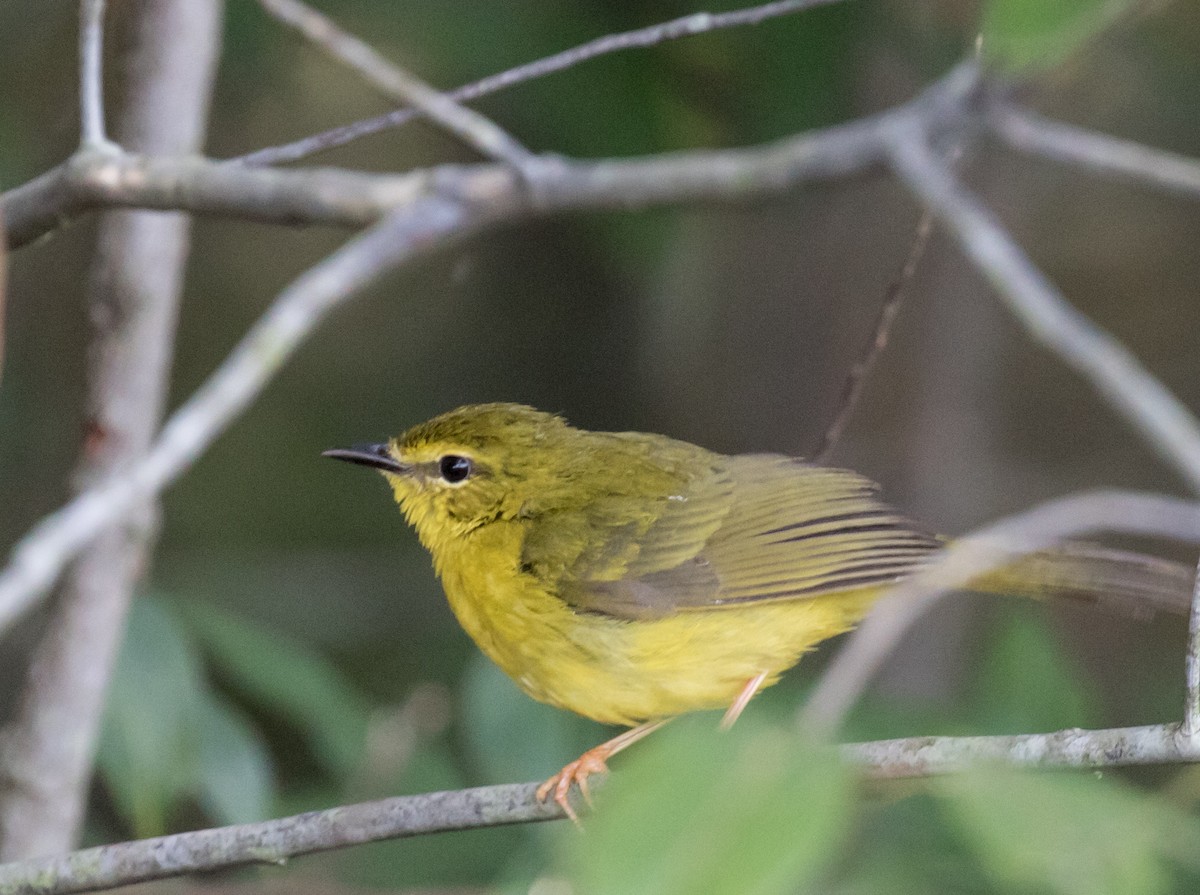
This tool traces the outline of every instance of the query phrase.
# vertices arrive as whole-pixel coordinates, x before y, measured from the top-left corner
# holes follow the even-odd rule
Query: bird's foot
[[[545,802],[553,793],[553,799],[562,809],[564,813],[576,826],[580,826],[579,818],[569,800],[570,789],[573,784],[577,786],[586,803],[590,806],[592,801],[587,778],[592,774],[608,772],[606,760],[611,753],[607,743],[584,752],[578,759],[568,763],[560,772],[551,777],[538,788],[536,796],[540,802]]]

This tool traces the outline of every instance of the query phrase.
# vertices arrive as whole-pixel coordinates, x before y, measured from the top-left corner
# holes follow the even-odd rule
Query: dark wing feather
[[[742,605],[761,601],[806,599],[863,587],[889,584],[915,571],[942,543],[877,498],[877,485],[852,472],[809,465],[795,459],[776,455],[748,455],[725,458],[695,495],[663,511],[645,529],[640,548],[619,575],[567,575],[560,592],[575,608],[626,618],[654,618],[684,611]]]

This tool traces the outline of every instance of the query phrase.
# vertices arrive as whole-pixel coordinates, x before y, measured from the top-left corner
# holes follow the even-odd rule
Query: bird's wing
[[[522,566],[552,581],[564,599],[577,609],[633,618],[661,616],[674,611],[674,603],[696,557],[721,526],[733,505],[735,484],[727,466],[728,458],[690,448],[690,453],[676,457],[671,449],[680,444],[666,439],[657,444],[642,440],[623,443],[620,464],[629,475],[609,484],[603,493],[592,495],[584,506],[546,514],[524,539]],[[714,581],[692,575],[685,587],[693,592],[712,591]],[[662,573],[673,573],[671,582],[659,581]]]
[[[877,485],[850,471],[818,467],[779,455],[748,455],[726,458],[697,491],[655,517],[639,536],[631,526],[617,539],[628,558],[623,566],[611,565],[600,575],[583,567],[563,580],[560,590],[565,600],[578,609],[627,618],[655,618],[679,612],[743,605],[760,601],[807,599],[836,592],[889,584],[915,571],[942,543],[877,498]]]

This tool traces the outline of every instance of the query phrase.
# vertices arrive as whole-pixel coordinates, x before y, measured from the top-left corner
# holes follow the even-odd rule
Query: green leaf
[[[563,836],[568,873],[586,895],[625,895],[644,892],[659,895],[770,895],[797,892],[836,857],[847,830],[851,803],[850,778],[833,751],[814,748],[783,729],[754,729],[753,723],[727,734],[715,733],[708,718],[679,721],[636,746],[615,763],[614,773],[598,795],[596,809],[584,820],[587,836],[567,828]]]
[[[263,820],[270,817],[274,799],[274,783],[271,763],[266,746],[258,732],[244,717],[218,697],[211,697],[202,701],[195,722],[197,730],[197,764],[195,778],[195,798],[208,817],[219,824],[238,824]]]
[[[114,671],[96,762],[120,813],[128,820],[137,838],[165,833],[170,807],[191,788],[195,758],[193,717],[204,701],[204,685],[199,657],[178,620],[161,601],[143,597],[132,604],[125,639]]]
[[[347,682],[330,662],[280,633],[261,628],[246,619],[208,604],[190,604],[185,611],[208,656],[233,688],[295,726],[305,736],[315,756],[328,771],[342,779],[355,770],[361,760],[366,737],[368,706],[362,695]]]
[[[947,812],[958,824],[962,835],[981,858],[985,869],[999,884],[1067,895],[1120,895],[1131,892],[1148,895],[1170,890],[1172,878],[1171,858],[1193,862],[1200,849],[1200,823],[1157,796],[1145,794],[1111,780],[1083,774],[1026,773],[995,768],[948,776],[934,783]]]
[[[1130,6],[1133,0],[991,0],[985,10],[982,27],[984,53],[990,62],[999,68],[1014,71],[1054,67],[1090,40]]]
[[[1083,683],[1084,677],[1064,653],[1063,645],[1043,619],[1030,614],[1008,614],[999,622],[986,651],[973,687],[980,716],[974,733],[1011,733],[1028,730],[1053,730],[1066,727],[1090,727],[1101,723],[1095,697]]]

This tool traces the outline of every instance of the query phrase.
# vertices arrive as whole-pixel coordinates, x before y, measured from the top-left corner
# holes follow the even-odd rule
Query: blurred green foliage
[[[165,500],[163,540],[148,592],[136,601],[107,712],[89,827],[94,842],[295,812],[373,797],[544,777],[611,731],[531,702],[477,654],[447,612],[428,564],[377,480],[318,460],[321,448],[383,437],[460,402],[526,400],[588,427],[659,430],[725,451],[800,450],[816,442],[886,287],[908,248],[915,211],[894,185],[878,178],[814,188],[749,207],[563,217],[511,226],[400,271],[340,311]],[[384,888],[478,886],[511,893],[621,892],[1040,893],[1197,891],[1195,773],[1147,770],[1117,776],[974,774],[935,782],[862,782],[790,728],[792,713],[821,667],[818,655],[754,703],[732,736],[714,737],[715,716],[677,722],[619,757],[582,836],[566,824],[441,835],[308,858],[273,874]],[[478,105],[535,149],[591,157],[750,144],[874,111],[906,98],[968,52],[981,26],[992,63],[1024,75],[1045,111],[1179,151],[1200,154],[1200,120],[1188,111],[1200,86],[1200,6],[1178,2],[1135,17],[1114,0],[914,2],[845,2],[770,23],[615,55],[484,100]],[[1020,339],[947,244],[934,245],[838,461],[884,481],[894,501],[948,532],[1038,498],[1097,483],[1170,490],[1178,485],[1080,383]],[[847,725],[852,738],[944,733],[1001,733],[1172,720],[1180,703],[1181,626],[986,602],[974,627],[940,632],[936,651],[951,673],[888,674]],[[1192,206],[982,149],[964,171],[1079,307],[1124,340],[1187,401],[1200,403],[1198,219]],[[0,528],[7,543],[62,500],[78,440],[87,324],[81,301],[95,225],[86,221],[14,256],[0,412]],[[592,38],[693,12],[698,5],[671,0],[436,4],[327,0],[320,7],[435,84],[450,87]],[[373,91],[269,21],[254,3],[231,2],[208,153],[228,157],[385,110]],[[279,289],[343,239],[341,233],[197,220],[173,384],[174,403],[189,395]],[[74,3],[48,0],[31,17],[27,3],[0,4],[0,188],[20,183],[64,158],[74,142]],[[471,155],[421,124],[327,153],[313,162],[390,171]],[[36,624],[0,650],[0,702],[12,703]],[[967,397],[948,402],[944,382]]]
[[[198,804],[215,823],[240,823],[267,818],[274,804],[273,772],[266,745],[243,714],[209,686],[195,643],[172,611],[162,601],[147,597],[134,602],[125,641],[114,675],[96,764],[116,805],[136,837],[163,835],[184,803]]]
[[[981,30],[985,56],[994,64],[1003,69],[1022,73],[1051,68],[1062,63],[1068,56],[1080,50],[1101,31],[1136,5],[1132,0],[1059,0],[1049,3],[1038,0],[991,0],[986,4]]]

